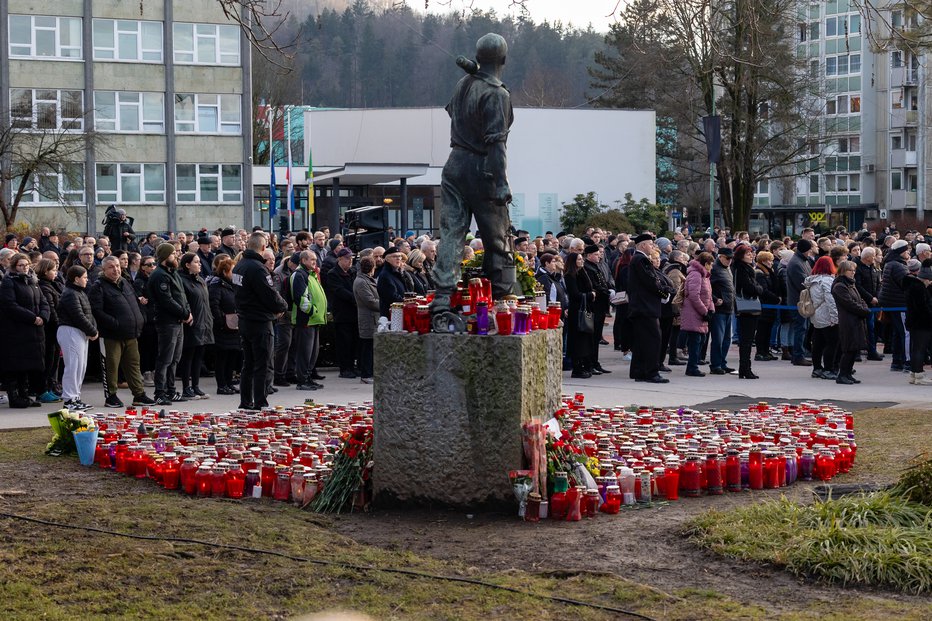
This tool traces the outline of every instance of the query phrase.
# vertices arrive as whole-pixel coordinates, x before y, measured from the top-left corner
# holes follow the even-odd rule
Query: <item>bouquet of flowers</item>
[[[517,282],[522,287],[522,295],[527,296],[534,296],[541,289],[541,285],[536,279],[534,275],[533,270],[524,257],[519,253],[515,252],[514,255]],[[462,268],[465,274],[469,277],[477,277],[482,275],[482,270],[484,251],[480,250],[475,252],[474,256],[471,260],[463,261]]]
[[[343,434],[341,446],[334,457],[332,472],[323,489],[314,499],[310,506],[312,510],[324,513],[337,513],[347,510],[351,511],[355,508],[365,508],[371,485],[371,472],[373,464],[371,457],[373,430],[372,425],[356,425],[349,431]]]
[[[54,435],[45,450],[46,454],[55,456],[73,453],[76,449],[74,433],[94,430],[95,426],[93,419],[65,409],[57,411],[47,415]]]

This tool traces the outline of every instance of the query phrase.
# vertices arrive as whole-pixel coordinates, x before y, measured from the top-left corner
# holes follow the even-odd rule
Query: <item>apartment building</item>
[[[809,226],[827,228],[841,225],[853,230],[877,220],[894,221],[905,216],[923,218],[925,202],[932,192],[932,148],[925,136],[930,123],[929,108],[931,93],[920,58],[908,50],[887,44],[891,28],[906,30],[916,27],[915,17],[909,17],[900,3],[888,3],[880,13],[862,14],[862,4],[849,0],[800,2],[796,35],[798,56],[808,60],[811,75],[820,79],[823,101],[820,140],[812,142],[810,154],[818,157],[790,184],[763,181],[757,188],[753,221],[755,229],[782,234],[797,234],[801,228]]]
[[[250,47],[239,26],[227,20],[216,0],[148,0],[141,2],[103,0],[0,0],[0,19],[8,35],[0,52],[0,100],[12,126],[25,133],[95,131],[99,136],[83,154],[30,181],[29,189],[21,204],[21,220],[76,231],[99,231],[105,208],[114,203],[134,217],[136,231],[195,230],[203,226],[252,224],[252,201]]]

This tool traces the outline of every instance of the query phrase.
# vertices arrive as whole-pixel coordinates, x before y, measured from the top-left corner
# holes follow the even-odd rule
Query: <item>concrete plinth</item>
[[[515,502],[506,473],[510,470],[523,468],[522,423],[533,417],[548,419],[559,406],[562,387],[562,330],[546,330],[519,337],[384,333],[374,335],[375,376],[374,395],[374,497],[377,506],[433,505],[469,509],[509,506]]]

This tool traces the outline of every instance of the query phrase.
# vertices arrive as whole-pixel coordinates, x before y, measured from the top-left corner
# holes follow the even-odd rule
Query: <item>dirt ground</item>
[[[691,543],[684,533],[689,520],[705,510],[725,510],[767,498],[777,499],[784,495],[792,501],[808,502],[814,499],[815,483],[800,482],[790,488],[682,499],[652,508],[629,510],[618,516],[601,516],[581,523],[556,522],[524,523],[509,515],[412,512],[380,512],[375,514],[339,516],[334,522],[335,530],[361,543],[396,550],[407,550],[487,569],[511,569],[572,574],[578,572],[610,572],[670,594],[687,587],[728,595],[740,602],[782,612],[797,610],[801,601],[823,602],[828,606],[840,597],[857,595],[889,601],[932,602],[932,598],[915,598],[872,589],[834,587],[802,579],[775,567],[735,561],[706,551]],[[875,409],[858,413],[855,420],[860,459],[851,473],[834,478],[833,484],[882,484],[894,482],[900,468],[916,455],[932,449],[932,434],[922,429],[932,428],[932,412]]]
[[[613,574],[656,590],[675,600],[686,591],[707,593],[709,597],[726,596],[742,604],[789,615],[824,607],[827,612],[840,600],[857,599],[887,610],[897,604],[928,611],[932,619],[932,598],[907,596],[880,590],[826,585],[794,576],[778,568],[736,561],[707,552],[690,542],[684,532],[690,519],[709,509],[724,510],[784,494],[793,501],[812,501],[815,483],[799,483],[782,491],[745,492],[677,501],[652,507],[624,510],[620,516],[602,516],[579,523],[555,522],[523,523],[511,515],[489,513],[470,515],[457,512],[389,511],[338,516],[305,516],[314,522],[363,545],[394,552],[408,552],[466,567],[470,573],[506,572],[512,569],[559,577],[580,574]],[[78,466],[43,471],[27,455],[35,456],[36,446],[20,447],[0,446],[0,510],[31,515],[47,503],[120,496],[131,503],[134,491],[121,476],[87,476]],[[860,460],[850,474],[837,477],[834,483],[891,483],[904,463],[921,452],[932,450],[932,435],[926,431],[930,412],[874,410],[856,416]],[[264,514],[277,509],[271,503],[251,508]]]

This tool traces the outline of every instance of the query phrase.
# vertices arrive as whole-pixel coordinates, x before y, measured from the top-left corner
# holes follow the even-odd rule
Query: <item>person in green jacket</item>
[[[300,253],[300,266],[292,274],[289,279],[291,298],[290,318],[294,328],[296,372],[298,380],[297,390],[316,390],[324,386],[310,378],[316,363],[319,350],[319,327],[326,324],[327,298],[319,279],[316,253],[306,250]]]

